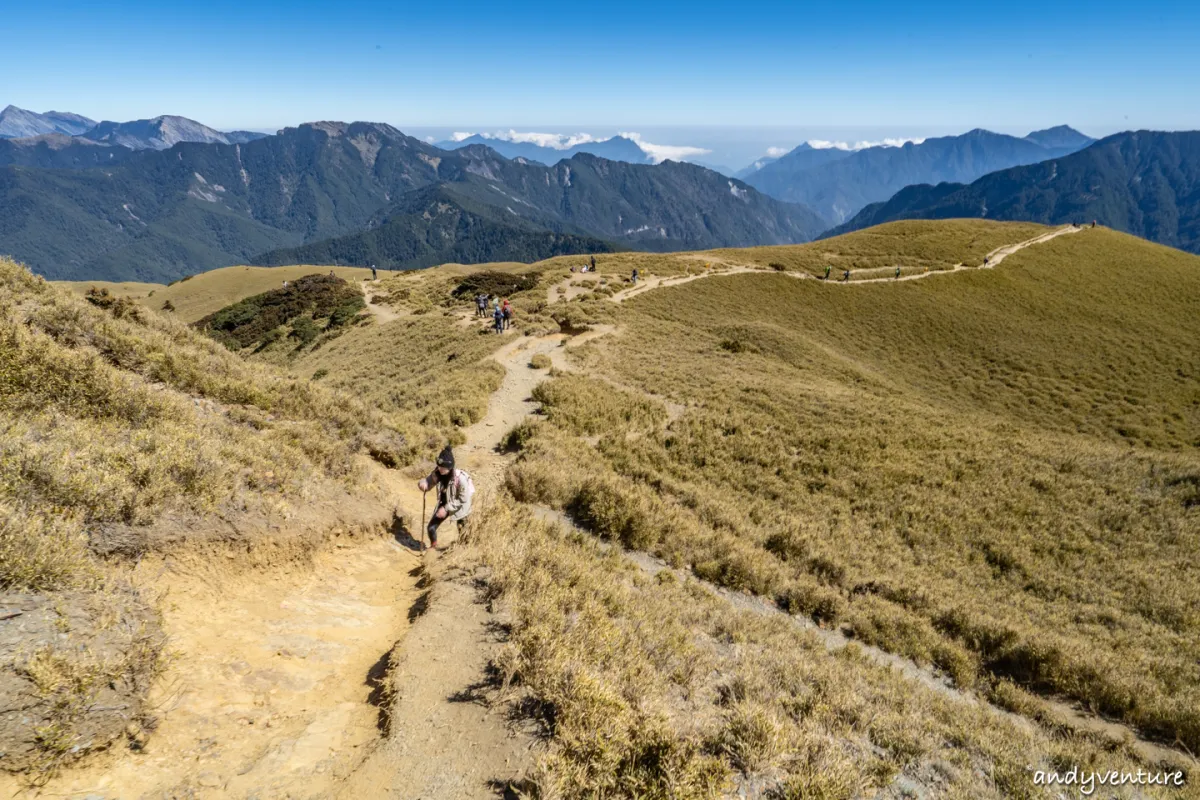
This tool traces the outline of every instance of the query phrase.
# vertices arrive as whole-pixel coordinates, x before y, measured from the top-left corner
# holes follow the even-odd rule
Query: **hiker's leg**
[[[436,509],[427,526],[427,532],[430,544],[433,548],[437,546],[437,536],[439,527],[446,519],[438,519],[437,512],[440,508]]]

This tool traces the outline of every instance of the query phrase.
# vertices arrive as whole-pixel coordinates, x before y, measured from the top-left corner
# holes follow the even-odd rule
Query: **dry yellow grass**
[[[270,368],[251,365],[174,320],[119,303],[106,311],[51,285],[9,261],[0,261],[0,476],[0,500],[11,512],[2,539],[5,558],[0,559],[0,587],[53,588],[87,572],[62,566],[85,560],[83,529],[108,524],[147,525],[168,510],[204,512],[220,505],[242,507],[271,497],[302,498],[314,480],[352,479],[354,456],[368,439],[380,447],[391,427],[384,415],[308,382],[297,382]],[[393,434],[398,459],[411,447]]]
[[[345,499],[361,474],[363,450],[397,465],[413,456],[417,435],[401,436],[388,416],[318,385],[293,379],[270,366],[250,364],[178,321],[105,291],[82,298],[48,283],[9,260],[0,260],[0,594],[19,621],[7,630],[0,656],[0,693],[8,699],[0,725],[1,769],[46,771],[114,740],[139,713],[145,692],[158,669],[163,645],[154,610],[120,579],[120,564],[96,556],[134,556],[179,537],[177,524],[220,513],[223,521],[244,521],[245,545],[256,544],[253,529],[270,538],[262,519],[289,519],[315,499]]]
[[[588,538],[536,522],[517,501],[480,508],[472,530],[494,599],[512,617],[512,639],[497,668],[513,698],[545,726],[550,743],[531,787],[539,796],[704,797],[738,786],[772,786],[779,797],[856,797],[915,783],[958,797],[1039,797],[1029,770],[1130,768],[1133,752],[1078,735],[1058,722],[1038,696],[1055,695],[1125,720],[1150,736],[1200,750],[1200,454],[1200,259],[1101,230],[1081,233],[1014,254],[1000,268],[892,285],[835,287],[773,274],[711,277],[610,304],[611,289],[636,266],[645,275],[694,273],[729,264],[819,272],[832,254],[859,268],[906,260],[940,270],[1042,232],[1037,226],[957,222],[898,224],[808,245],[694,254],[599,255],[595,285],[569,301],[549,302],[547,292],[580,258],[499,268],[539,276],[538,287],[514,298],[521,333],[615,322],[618,332],[572,350],[573,375],[558,372],[535,393],[546,414],[507,437],[522,453],[506,480],[513,497],[558,507],[604,537],[653,552],[706,582],[761,595],[782,608],[946,672],[959,686],[1038,722],[1033,726],[916,686],[849,649],[835,654],[786,619],[738,612],[697,582],[647,578]],[[89,513],[146,520],[177,504],[201,509],[237,497],[287,497],[314,468],[337,479],[362,421],[390,417],[426,453],[481,416],[502,372],[486,358],[505,339],[459,323],[471,308],[449,294],[467,273],[497,268],[450,266],[388,277],[376,287],[396,318],[353,329],[291,363],[295,378],[235,358],[169,319],[118,320],[62,293],[49,295],[20,270],[4,274],[23,299],[6,303],[0,365],[37,390],[0,398],[5,416],[0,497],[21,530],[0,528],[0,546],[21,550],[8,582],[32,587],[89,579],[80,531]],[[188,316],[257,292],[232,267],[171,287]],[[188,401],[197,395],[231,408],[233,416],[212,415]],[[247,483],[266,469],[283,479]]]
[[[533,519],[528,510],[503,498],[475,520],[473,537],[489,570],[489,599],[511,619],[510,639],[496,665],[508,698],[542,725],[550,741],[527,786],[536,797],[594,797],[695,798],[729,796],[740,788],[782,798],[845,798],[932,793],[946,797],[1011,798],[1050,796],[1033,782],[1034,771],[1079,768],[1136,772],[1140,765],[1126,753],[1062,731],[1048,733],[982,705],[947,697],[863,657],[854,645],[831,654],[819,638],[781,615],[769,616],[738,609],[694,581],[681,582],[668,571],[651,578],[594,540]]]
[[[172,315],[183,322],[191,323],[248,297],[281,287],[284,280],[291,281],[310,274],[328,274],[331,270],[339,277],[357,285],[370,278],[370,270],[361,268],[308,266],[300,265],[284,267],[257,267],[233,266],[204,272],[155,290],[152,296],[143,296],[136,298],[146,307],[159,312],[167,302],[173,307]],[[390,273],[380,272],[381,277]]]
[[[620,309],[621,335],[581,348],[578,367],[686,406],[681,418],[667,422],[661,405],[589,378],[560,378],[539,391],[549,418],[526,435],[526,456],[509,480],[517,496],[565,507],[602,533],[656,552],[716,583],[760,593],[870,642],[946,669],[961,684],[990,692],[1008,678],[1035,692],[1061,694],[1136,725],[1148,735],[1200,749],[1200,584],[1192,566],[1200,549],[1200,371],[1194,344],[1200,337],[1200,258],[1097,229],[1016,253],[996,270],[848,290],[772,275],[719,277],[648,293]],[[581,439],[601,435],[594,449]]]
[[[978,266],[991,250],[1029,239],[1054,229],[1031,223],[994,222],[983,220],[943,220],[931,225],[923,221],[900,221],[799,246],[776,246],[711,251],[711,256],[733,263],[800,271],[823,277],[826,264],[832,267],[831,279],[840,278],[843,269],[858,270],[899,266],[919,270],[937,271],[951,268],[956,264]]]
[[[152,292],[160,291],[166,289],[166,284],[130,282],[84,281],[50,281],[54,285],[61,286],[80,296],[86,295],[91,288],[106,289],[113,295],[117,297],[128,297],[136,299],[143,299]]]

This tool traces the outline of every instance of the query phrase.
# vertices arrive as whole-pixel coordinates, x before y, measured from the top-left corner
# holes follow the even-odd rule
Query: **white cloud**
[[[668,159],[678,161],[685,160],[691,157],[708,154],[712,150],[692,146],[670,145],[661,145],[648,142],[642,139],[641,134],[634,132],[623,132],[618,135],[634,141],[643,152],[656,164]]]
[[[900,147],[907,143],[920,144],[926,139],[922,138],[886,138],[878,141],[862,141],[854,142],[819,140],[809,140],[808,144],[815,149],[829,149],[833,148],[851,151],[855,151],[873,147]]]
[[[530,132],[519,132],[512,130],[505,132],[496,132],[493,137],[516,143],[531,143],[539,146],[561,150],[565,150],[577,145],[597,141],[590,134],[580,133],[572,135]]]
[[[783,147],[769,147],[766,152],[767,157],[778,158],[786,154],[789,150]]]
[[[567,150],[578,145],[606,141],[608,139],[599,139],[587,133],[567,134],[516,131],[511,129],[506,131],[483,132],[478,135],[493,139],[516,143],[529,143],[542,147],[560,150]],[[624,132],[617,135],[630,139],[656,164],[668,159],[679,161],[696,156],[708,154],[711,150],[699,147],[679,145],[661,145],[645,141],[638,132]],[[453,141],[460,142],[476,134],[469,132],[455,132],[451,137]]]
[[[529,143],[542,147],[561,150],[565,150],[580,144],[598,141],[588,133],[579,133],[574,135],[536,132],[523,132],[510,129],[506,131],[482,132],[478,135],[495,140],[517,143]],[[453,141],[460,142],[476,134],[469,132],[455,132],[452,137]]]

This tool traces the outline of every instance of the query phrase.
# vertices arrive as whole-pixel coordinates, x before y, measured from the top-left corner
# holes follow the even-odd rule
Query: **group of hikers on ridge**
[[[476,312],[476,318],[485,318],[489,315],[487,309],[490,300],[492,307],[491,316],[493,320],[493,328],[498,335],[509,328],[513,314],[512,306],[507,298],[501,299],[495,295],[489,295],[481,293],[475,296]]]

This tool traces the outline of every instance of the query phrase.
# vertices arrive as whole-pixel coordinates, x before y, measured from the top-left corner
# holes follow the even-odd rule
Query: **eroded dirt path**
[[[385,324],[401,317],[401,315],[389,306],[383,303],[376,303],[375,299],[379,296],[379,283],[377,280],[363,283],[367,311],[376,318],[379,324]]]
[[[475,583],[475,565],[454,548],[455,532],[445,524],[439,533],[439,543],[449,551],[426,554],[423,577],[429,593],[413,608],[416,622],[393,654],[395,699],[390,708],[390,735],[343,787],[338,796],[350,800],[379,797],[430,800],[449,800],[498,797],[509,783],[520,779],[532,762],[536,740],[529,730],[508,724],[502,708],[493,708],[487,703],[488,664],[500,646],[494,618],[481,603]],[[492,357],[506,368],[500,388],[491,396],[486,417],[466,430],[466,443],[455,448],[456,461],[470,472],[476,485],[476,508],[498,488],[511,457],[496,451],[505,434],[537,408],[529,394],[548,372],[528,366],[533,354],[552,354],[567,337],[557,335],[535,338],[513,338]],[[405,489],[402,499],[406,509],[421,509],[421,495],[415,488]]]
[[[70,768],[36,794],[47,796],[91,798],[191,797],[328,798],[379,738],[380,711],[372,702],[382,659],[409,625],[404,611],[418,594],[410,572],[419,558],[391,539],[377,536],[364,540],[335,540],[310,563],[233,574],[211,558],[148,557],[138,568],[135,580],[150,592],[160,594],[172,661],[148,699],[158,722],[141,753],[119,745],[79,767]],[[12,783],[4,796],[13,796],[19,787]]]

